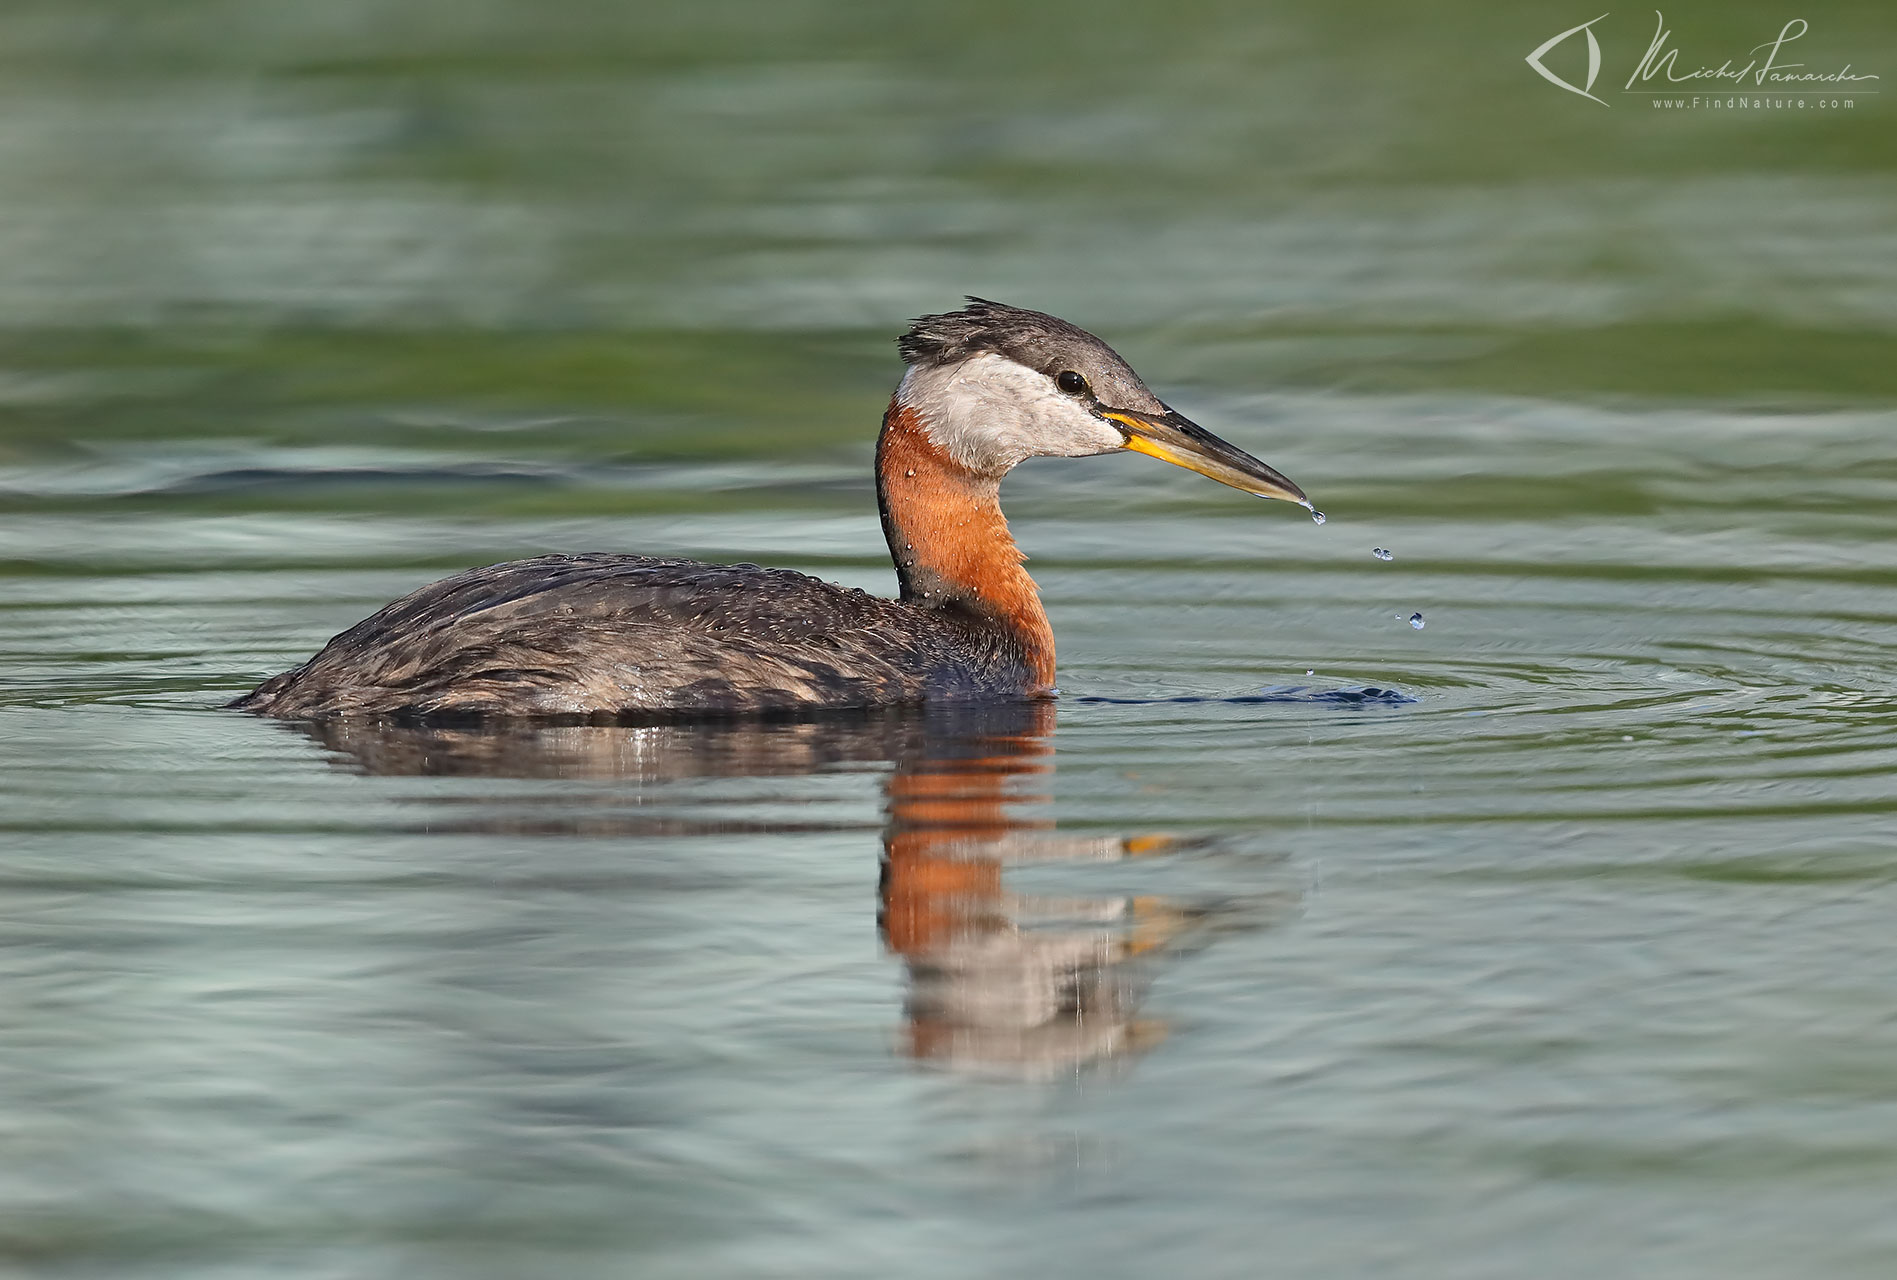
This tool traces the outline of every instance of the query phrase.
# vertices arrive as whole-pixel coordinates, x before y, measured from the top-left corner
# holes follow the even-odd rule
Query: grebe
[[[881,520],[900,583],[900,599],[881,598],[788,570],[620,554],[553,555],[472,569],[420,588],[331,639],[309,662],[266,681],[231,707],[279,717],[553,717],[600,721],[647,721],[772,715],[913,703],[1037,698],[1053,693],[1056,654],[1050,625],[998,505],[999,482],[1028,457],[1140,451],[1250,493],[1312,506],[1301,490],[1277,471],[1170,410],[1098,337],[1049,315],[971,297],[963,310],[919,318],[897,344],[908,367],[885,414],[875,456]]]

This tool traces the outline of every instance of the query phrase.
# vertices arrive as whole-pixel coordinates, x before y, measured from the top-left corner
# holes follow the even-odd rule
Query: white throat
[[[982,353],[952,366],[911,366],[898,388],[897,399],[918,413],[930,441],[954,462],[979,474],[999,477],[1026,458],[1038,456],[1086,456],[1119,450],[1125,443],[1120,431],[1093,415],[1081,401],[1058,390],[1050,378],[996,353]]]

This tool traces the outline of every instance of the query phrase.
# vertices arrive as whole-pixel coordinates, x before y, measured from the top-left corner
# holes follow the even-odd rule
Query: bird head
[[[897,342],[908,369],[896,398],[920,416],[934,446],[975,474],[998,477],[1029,456],[1079,457],[1126,450],[1144,453],[1252,494],[1312,506],[1296,484],[1263,462],[1199,426],[1158,400],[1126,362],[1096,336],[1051,315],[975,298],[962,310],[919,318]]]

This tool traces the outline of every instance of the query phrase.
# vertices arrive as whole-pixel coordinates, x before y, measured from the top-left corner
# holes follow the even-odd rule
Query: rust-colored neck
[[[900,581],[902,601],[922,607],[963,608],[1001,627],[1019,649],[1031,672],[1034,693],[1052,689],[1056,658],[1052,633],[1033,581],[1020,565],[1024,557],[1012,539],[998,502],[999,478],[979,475],[955,462],[930,439],[919,411],[893,398],[884,420],[877,452],[878,495],[884,529]]]

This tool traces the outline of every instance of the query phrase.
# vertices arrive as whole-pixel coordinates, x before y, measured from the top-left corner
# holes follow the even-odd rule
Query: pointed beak
[[[1227,485],[1259,496],[1286,500],[1314,510],[1310,501],[1298,486],[1276,470],[1169,409],[1162,416],[1102,408],[1101,415],[1121,427],[1126,434],[1125,447],[1199,473]]]

